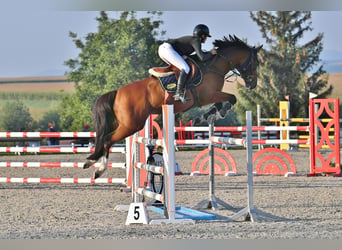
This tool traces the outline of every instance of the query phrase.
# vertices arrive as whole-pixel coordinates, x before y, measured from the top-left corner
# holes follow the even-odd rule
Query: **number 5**
[[[134,209],[134,219],[137,220],[138,220],[140,216],[139,207],[140,206],[135,206]]]

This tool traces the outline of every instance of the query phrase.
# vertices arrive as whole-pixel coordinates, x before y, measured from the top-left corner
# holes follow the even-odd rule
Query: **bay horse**
[[[218,53],[211,59],[203,63],[198,63],[203,74],[202,83],[191,91],[187,90],[185,95],[191,99],[184,104],[178,101],[174,101],[173,95],[168,93],[162,88],[158,79],[153,76],[130,83],[116,90],[101,95],[96,101],[94,107],[94,118],[96,134],[95,145],[95,151],[88,157],[84,163],[83,168],[88,168],[101,159],[100,165],[94,174],[94,178],[100,177],[107,168],[110,147],[115,143],[135,133],[143,128],[147,119],[150,114],[161,114],[163,104],[174,104],[174,113],[184,112],[193,107],[211,104],[215,104],[214,108],[208,112],[219,112],[220,117],[224,117],[227,110],[236,103],[236,97],[231,94],[222,92],[225,76],[231,70],[238,70],[245,83],[246,89],[252,89],[256,87],[257,83],[257,72],[258,62],[257,55],[262,46],[256,47],[251,47],[235,36],[230,35],[229,38],[225,37],[221,40],[215,40],[213,44]]]

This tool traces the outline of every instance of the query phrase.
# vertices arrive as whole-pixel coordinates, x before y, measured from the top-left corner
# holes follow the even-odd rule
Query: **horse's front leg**
[[[223,92],[217,91],[211,96],[212,97],[208,100],[211,101],[208,103],[215,103],[215,104],[227,102],[228,101],[231,105],[235,105],[236,101],[236,99],[235,95]]]
[[[215,103],[209,109],[209,111],[203,114],[200,118],[196,118],[193,124],[197,124],[202,122],[211,120],[211,121],[219,119],[223,119],[226,115],[227,113],[232,107],[236,102],[236,98],[235,95],[234,95],[227,93],[216,91],[212,96],[209,102],[210,103]]]
[[[234,106],[228,101],[224,102],[216,104],[215,103],[216,110],[217,108],[216,114],[216,118],[222,119],[226,116],[227,112]]]

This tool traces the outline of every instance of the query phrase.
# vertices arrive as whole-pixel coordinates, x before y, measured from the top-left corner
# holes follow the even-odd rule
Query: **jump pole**
[[[210,209],[214,210],[214,211],[219,209],[219,205],[226,209],[236,211],[236,209],[227,203],[215,196],[214,189],[215,183],[214,178],[215,174],[214,149],[214,143],[211,139],[214,135],[214,120],[210,120],[209,123],[209,176],[209,197],[199,202],[192,208],[197,209]]]
[[[247,206],[238,212],[228,218],[235,221],[243,216],[246,221],[256,222],[267,221],[271,221],[278,220],[281,218],[266,213],[254,207],[253,200],[253,166],[252,157],[253,159],[252,152],[252,115],[251,111],[246,111],[246,119],[247,123],[246,125],[247,129],[246,134],[246,138],[247,160]]]
[[[51,184],[55,183],[62,184],[125,184],[125,178],[100,178],[96,179],[90,178],[34,178],[30,177],[26,178],[6,177],[0,177],[0,183],[47,183]]]

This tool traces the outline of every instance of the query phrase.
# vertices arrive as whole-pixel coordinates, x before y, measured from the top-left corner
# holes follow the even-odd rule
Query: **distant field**
[[[58,92],[73,93],[75,92],[74,85],[73,83],[44,83],[46,84],[40,83],[32,83],[28,84],[22,83],[18,83],[20,84],[0,84],[0,91],[3,92]]]
[[[64,76],[56,76],[52,77],[38,77],[16,78],[0,78],[0,92],[6,92],[10,94],[14,92],[29,93],[54,93],[71,94],[75,92],[74,83],[67,82],[67,78]],[[39,100],[23,100],[24,104],[29,107],[30,112],[33,118],[37,120],[41,118],[45,112],[55,108],[60,104],[60,100],[46,100],[43,98]],[[342,73],[333,73],[329,75],[329,84],[333,85],[334,89],[330,97],[331,98],[342,98]],[[230,93],[237,94],[237,81],[232,83],[225,83],[224,92],[228,92]],[[4,103],[8,101],[0,98],[0,109]]]
[[[0,78],[0,93],[8,93],[8,95],[15,93],[20,93],[20,96],[32,96],[34,97],[33,93],[43,97],[39,98],[25,98],[21,101],[29,108],[31,115],[35,120],[39,120],[44,114],[46,112],[57,107],[61,104],[61,100],[51,100],[51,93],[59,93],[61,98],[65,94],[71,94],[75,92],[74,83],[69,83],[64,75],[60,77],[41,77],[19,78]],[[7,98],[0,98],[0,109],[5,102],[14,101]]]
[[[39,77],[33,78],[35,77],[25,78],[0,78],[0,91],[3,92],[55,92],[74,93],[75,91],[74,87],[74,83],[67,82],[67,78],[64,76],[59,77]]]
[[[330,97],[331,98],[340,98],[340,103],[342,100],[342,73],[333,73],[329,75],[329,84],[331,84],[334,88],[332,93]]]

